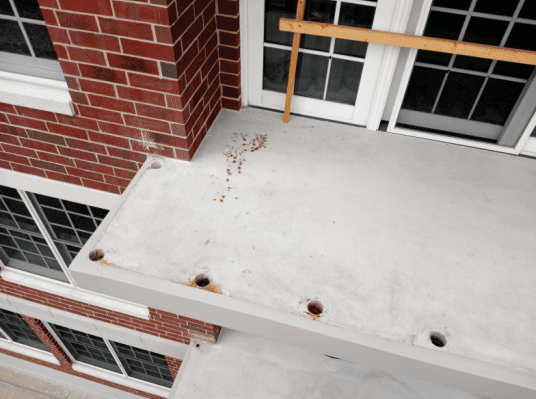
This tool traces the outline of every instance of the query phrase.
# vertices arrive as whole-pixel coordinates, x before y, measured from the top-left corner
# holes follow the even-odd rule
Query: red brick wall
[[[182,360],[177,359],[166,356],[166,360],[168,364],[171,374],[174,380],[176,379],[179,369],[182,363]]]
[[[238,0],[136,0],[124,1],[106,0],[77,2],[70,0],[38,0],[68,85],[76,115],[70,116],[0,103],[0,167],[114,193],[122,193],[149,153],[184,160],[190,160],[222,107],[238,110],[241,102]]]

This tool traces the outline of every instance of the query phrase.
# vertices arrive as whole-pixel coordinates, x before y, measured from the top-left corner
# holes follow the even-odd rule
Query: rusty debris
[[[209,285],[208,285],[204,287],[201,287],[196,284],[195,279],[193,279],[187,283],[180,283],[179,281],[179,284],[204,290],[220,294],[222,294],[222,292],[219,288],[219,286],[212,283],[211,281]]]

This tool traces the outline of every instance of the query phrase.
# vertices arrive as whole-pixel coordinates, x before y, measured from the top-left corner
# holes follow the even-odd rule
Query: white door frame
[[[378,128],[389,90],[390,84],[398,58],[399,48],[391,46],[369,43],[356,102],[359,106],[354,106],[307,98],[293,95],[292,112],[307,116],[319,117],[367,127],[373,130]],[[241,19],[241,57],[242,79],[242,106],[254,105],[284,111],[286,94],[262,90],[263,52],[263,38],[264,29],[258,28],[264,26],[264,0],[240,0],[240,14],[247,17]],[[400,32],[404,32],[413,0],[379,0],[376,6],[376,13],[372,29]],[[371,5],[372,3],[358,0],[346,0],[346,2]]]

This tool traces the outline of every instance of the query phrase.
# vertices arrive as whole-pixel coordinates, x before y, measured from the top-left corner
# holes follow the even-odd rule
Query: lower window
[[[48,352],[50,351],[37,335],[20,315],[0,308],[0,338],[8,339],[16,343],[28,346]]]

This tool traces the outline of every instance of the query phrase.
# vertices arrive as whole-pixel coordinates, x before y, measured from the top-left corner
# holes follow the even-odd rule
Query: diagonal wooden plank
[[[289,123],[291,101],[294,89],[295,78],[299,46],[301,34],[295,32],[293,38],[292,50],[289,71],[287,90],[284,115],[283,119],[284,123]],[[305,3],[306,0],[298,0],[296,16],[296,21],[302,21],[304,17]]]

